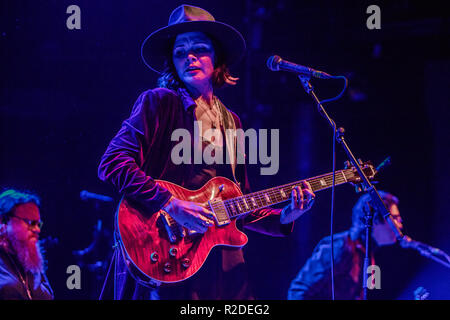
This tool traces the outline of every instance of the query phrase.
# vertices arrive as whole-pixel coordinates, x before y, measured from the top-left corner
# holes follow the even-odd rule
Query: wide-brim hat
[[[245,41],[241,33],[231,26],[227,24],[217,21],[208,11],[198,7],[187,5],[182,5],[173,10],[169,18],[168,26],[159,29],[150,34],[143,42],[141,48],[141,55],[144,62],[149,68],[156,72],[160,73],[164,70],[165,63],[171,56],[173,41],[175,37],[179,34],[188,32],[199,31],[203,32],[214,40],[219,43],[221,51],[223,52],[225,63],[229,66],[234,64],[240,61],[245,53],[246,47]]]

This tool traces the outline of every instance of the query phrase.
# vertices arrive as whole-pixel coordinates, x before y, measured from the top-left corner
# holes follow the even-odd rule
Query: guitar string
[[[257,204],[256,208],[253,203],[248,198],[253,198],[247,195],[232,199],[228,199],[227,203],[224,203],[229,212],[231,212],[231,218],[251,211],[257,209],[257,207],[266,207],[272,204],[275,204],[289,200],[290,197],[285,197],[281,194],[281,190],[289,192],[291,190],[283,190],[292,187],[301,183],[301,181],[282,186],[273,188],[258,192],[254,195],[251,195],[262,205]],[[331,183],[332,179],[331,174],[327,174],[309,179],[305,179],[311,184],[313,191],[319,191],[331,187]],[[346,183],[351,178],[355,176],[354,172],[350,169],[337,171],[336,173],[341,175],[336,176],[336,182],[339,184]],[[237,209],[237,213],[233,213],[233,208],[230,208],[229,202],[233,205],[237,201],[240,205],[244,199],[246,203],[250,203],[250,206],[246,206],[247,211]],[[325,180],[326,184],[324,186],[320,180]],[[267,201],[266,196],[267,195],[270,201]],[[350,172],[350,176],[346,174]]]
[[[301,182],[305,180],[301,180],[302,181],[299,181],[284,185],[277,187],[272,188],[262,191],[260,191],[242,196],[248,198],[255,197],[259,200],[263,198],[263,194],[267,194],[271,197],[274,193],[278,194],[279,190],[287,191],[283,189],[292,188],[292,185],[293,186],[301,184]],[[307,181],[313,186],[314,184],[316,190],[320,189],[317,185],[318,182],[314,180],[321,179],[327,179],[328,177],[321,176],[319,177],[308,179],[305,181]],[[346,178],[341,177],[338,178],[346,180],[344,179]],[[332,181],[327,181],[327,185],[330,182]],[[321,182],[318,186],[322,186]]]
[[[254,210],[287,201],[291,198],[287,196],[295,186],[299,185],[304,181],[308,181],[314,191],[319,191],[323,189],[329,188],[332,180],[331,174],[326,174],[319,176],[294,182],[245,195],[231,199],[229,199],[222,201],[223,207],[224,207],[229,218],[233,218],[245,214]],[[344,170],[335,172],[342,175],[336,177],[336,183],[339,184],[345,183],[348,179],[345,175]],[[221,203],[211,203],[210,206],[214,211],[219,213],[222,208]],[[171,229],[175,227],[174,221],[169,215],[169,220],[173,220],[170,226]],[[325,181],[325,186],[321,181]],[[284,192],[286,196],[282,196]]]
[[[302,181],[308,181],[314,191],[316,191],[330,187],[332,178],[328,174],[300,181],[277,187],[272,188],[262,191],[256,192],[253,194],[246,195],[232,199],[228,199],[222,202],[228,210],[229,216],[234,217],[249,212],[258,208],[259,207],[264,207],[289,200],[290,197],[284,197],[281,193],[281,189],[283,192],[288,191],[283,189],[292,188],[297,185],[301,184]],[[341,184],[347,182],[348,179],[345,175],[345,171],[341,170],[337,172],[343,174],[337,177],[337,183]],[[246,204],[247,211],[240,209],[235,204],[236,201],[241,207]],[[258,205],[254,207],[253,201],[249,201],[252,197]],[[325,179],[326,183],[325,187],[320,181]],[[237,210],[232,209],[231,205],[237,208]],[[237,211],[238,213],[234,215],[233,211]],[[267,201],[266,196],[267,195],[270,201]],[[258,204],[259,201],[261,205]]]
[[[247,203],[245,207],[252,210],[256,209],[253,201],[249,201],[252,197],[258,205],[256,207],[266,206],[268,205],[286,201],[291,197],[281,195],[281,191],[285,192],[290,191],[284,189],[292,188],[296,185],[300,185],[301,181],[299,182],[292,183],[287,186],[273,188],[258,192],[252,195],[246,195],[236,198],[223,201],[225,205],[231,204],[237,207],[235,203],[237,202],[241,207]],[[323,184],[316,181],[309,180],[310,184],[315,191],[329,187],[328,183],[324,186]],[[339,177],[338,183],[345,183],[345,177]],[[266,196],[267,195],[270,201],[267,201]],[[242,213],[248,212],[247,210]],[[238,211],[244,211],[238,209]],[[323,176],[321,179],[324,180]],[[260,201],[261,205],[258,204]]]
[[[295,182],[288,185],[272,188],[262,191],[257,192],[253,194],[249,194],[235,199],[244,198],[254,198],[256,197],[259,200],[264,199],[267,203],[267,200],[262,196],[266,194],[270,197],[275,197],[277,201],[278,200],[277,196],[278,197],[282,190],[283,192],[288,191],[285,189],[291,188],[294,186],[301,184],[302,181],[298,181],[300,182]],[[317,190],[328,187],[329,181],[328,182],[325,186],[321,183],[313,180],[309,180],[311,181],[307,181],[311,184],[313,190],[317,191]],[[346,182],[344,177],[338,177],[339,181],[342,182]],[[286,197],[282,196],[280,200],[285,200]],[[322,181],[325,178],[321,178]]]
[[[231,218],[248,213],[249,212],[258,208],[264,207],[289,200],[290,197],[284,197],[281,193],[281,191],[286,192],[291,190],[285,190],[300,184],[303,181],[308,181],[314,191],[319,191],[331,187],[330,185],[332,180],[332,173],[295,182],[261,191],[235,198],[222,201],[222,203],[225,208],[227,215]],[[355,176],[355,174],[352,169],[346,169],[337,171],[336,182],[339,184],[346,183],[350,179]],[[220,210],[222,207],[220,203],[213,203],[213,209]],[[326,182],[325,186],[321,181],[321,180]],[[267,201],[266,196],[270,199]],[[247,210],[243,210],[244,206]],[[256,201],[256,207],[254,204]]]
[[[226,210],[227,215],[231,218],[248,213],[250,211],[286,201],[290,200],[290,196],[283,196],[282,192],[286,194],[286,192],[290,193],[290,189],[292,190],[296,185],[300,185],[304,181],[308,181],[314,191],[319,191],[330,187],[332,179],[332,173],[294,182],[265,190],[252,193],[235,198],[222,201],[222,203]],[[346,175],[346,173],[350,173],[352,177],[356,174],[350,169],[346,169],[337,171],[336,181],[339,184],[346,183],[349,179]],[[220,203],[211,203],[209,207],[216,211],[220,211],[222,207]],[[325,186],[321,181],[325,181]],[[243,210],[244,206],[247,211]],[[266,201],[268,197],[270,201]]]

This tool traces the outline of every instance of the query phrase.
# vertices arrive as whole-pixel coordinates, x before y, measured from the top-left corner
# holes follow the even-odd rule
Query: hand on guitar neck
[[[286,224],[296,220],[298,218],[311,208],[312,204],[314,203],[315,195],[310,185],[307,181],[303,181],[301,189],[298,185],[292,190],[291,197],[291,203],[283,209],[280,217],[280,221],[282,224]]]
[[[179,224],[191,230],[202,233],[206,232],[208,228],[214,225],[214,217],[212,212],[204,207],[200,206],[193,202],[181,200],[172,197],[162,210],[166,212]]]

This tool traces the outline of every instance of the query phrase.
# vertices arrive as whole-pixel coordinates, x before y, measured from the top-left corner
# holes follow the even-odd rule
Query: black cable
[[[336,161],[336,131],[337,133],[336,123],[332,120],[333,126],[333,145],[332,149],[333,159],[332,168],[333,176],[332,191],[331,202],[330,225],[330,230],[331,252],[331,290],[332,300],[335,300],[334,271],[334,233],[333,229],[334,219],[335,190],[335,183]],[[336,97],[319,101],[320,104],[337,100],[342,97],[343,94],[347,88],[348,84],[347,78],[343,76],[336,76],[332,79],[343,79],[345,83],[343,90],[339,93]]]
[[[332,193],[331,208],[330,227],[331,249],[331,278],[332,296],[332,300],[335,300],[334,275],[334,241],[333,237],[334,231],[333,233],[334,212],[335,190],[335,182],[336,160],[336,151],[335,147],[336,137],[336,125],[333,121],[334,125],[333,142],[333,176]]]
[[[334,76],[330,79],[343,79],[345,83],[344,86],[344,87],[340,93],[336,96],[332,98],[323,100],[322,100],[318,103],[323,104],[329,102],[331,102],[340,99],[347,88],[348,84],[348,79],[344,76]]]

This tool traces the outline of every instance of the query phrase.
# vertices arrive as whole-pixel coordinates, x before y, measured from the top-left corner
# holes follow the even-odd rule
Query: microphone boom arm
[[[357,171],[362,181],[363,190],[369,194],[372,200],[373,205],[382,215],[388,223],[396,236],[397,240],[401,240],[404,236],[393,220],[378,192],[363,171],[359,163],[351,151],[344,137],[345,130],[341,127],[337,129],[336,123],[328,114],[320,101],[316,95],[310,82],[310,77],[304,76],[299,76],[302,84],[305,90],[313,99],[316,102],[319,113],[326,119],[336,134],[336,139],[343,148],[351,162]]]
[[[425,257],[433,260],[449,268],[450,268],[450,256],[440,249],[432,247],[424,243],[414,240],[407,236],[403,236],[405,237],[400,241],[400,246],[404,248],[408,248],[416,250],[420,254]],[[446,262],[442,260],[448,260]]]

